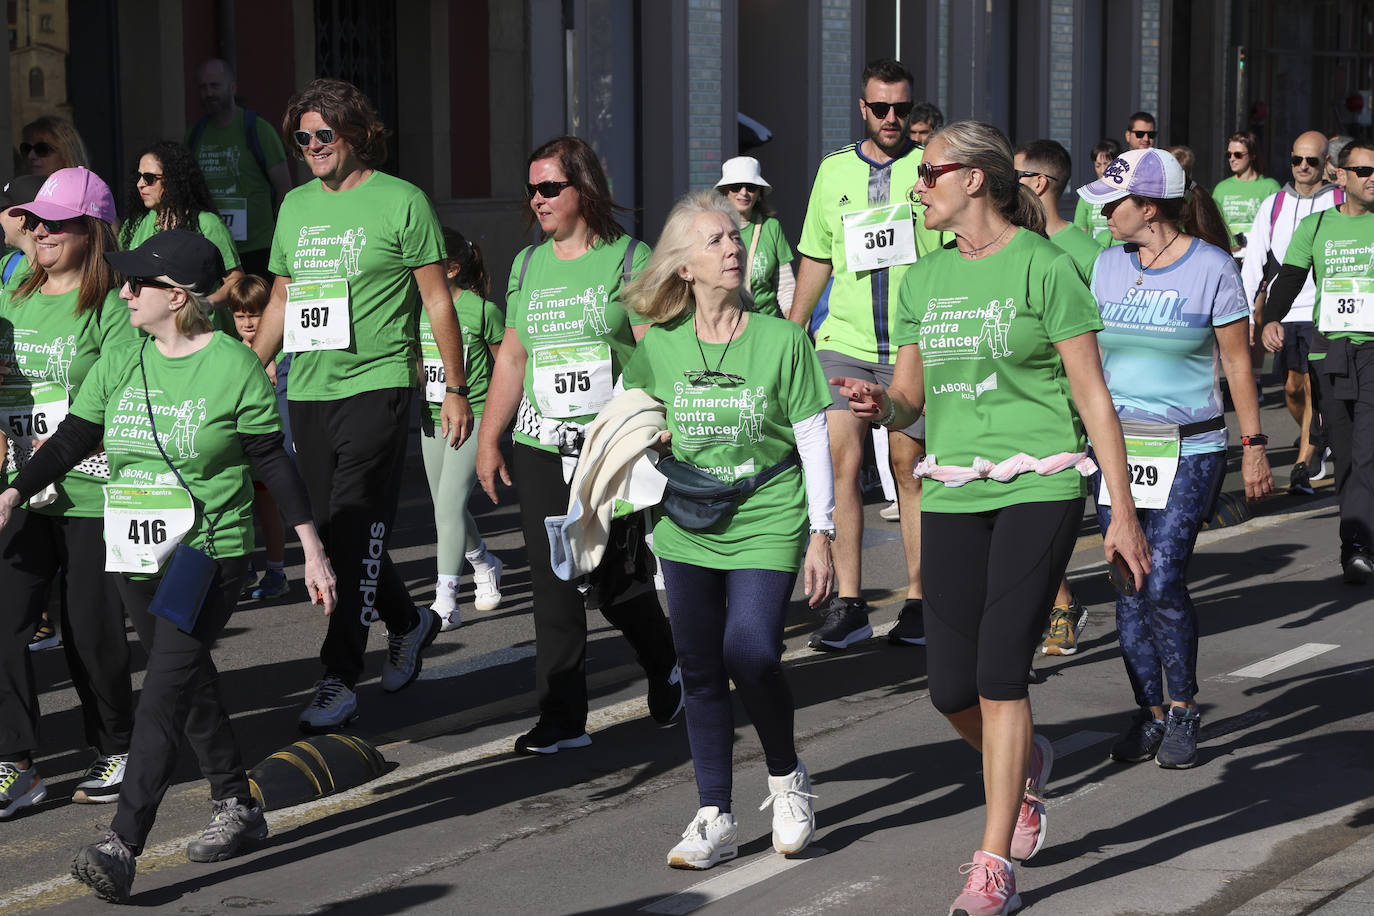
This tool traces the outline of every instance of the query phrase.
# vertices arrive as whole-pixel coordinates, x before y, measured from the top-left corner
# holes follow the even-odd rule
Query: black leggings
[[[953,714],[975,706],[980,699],[1017,700],[1027,697],[1027,675],[1049,614],[1058,585],[1066,569],[1083,514],[1084,498],[1074,500],[1017,504],[997,510],[966,514],[923,512],[921,543],[929,689],[934,706],[944,714]]]
[[[520,516],[526,542],[532,588],[536,649],[536,685],[541,723],[580,733],[585,730],[588,707],[585,667],[587,633],[586,608],[576,583],[562,580],[552,572],[545,518],[567,513],[570,488],[563,480],[560,455],[517,443],[513,453],[514,484],[519,488]],[[633,596],[599,608],[608,622],[622,631],[649,677],[663,677],[677,664],[672,634],[651,584]]]

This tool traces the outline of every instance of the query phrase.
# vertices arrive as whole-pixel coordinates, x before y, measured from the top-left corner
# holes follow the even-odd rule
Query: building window
[[[37,67],[33,67],[29,72],[29,94],[32,99],[40,99],[44,98],[45,92],[45,79],[43,71]]]
[[[54,19],[52,15],[48,14],[40,15],[39,25],[40,31],[46,33],[52,33],[55,31],[54,26]]]

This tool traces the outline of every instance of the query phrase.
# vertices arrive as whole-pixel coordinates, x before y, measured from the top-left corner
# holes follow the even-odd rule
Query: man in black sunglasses
[[[1335,483],[1340,502],[1340,558],[1345,583],[1365,584],[1374,574],[1374,406],[1374,275],[1374,140],[1354,140],[1342,151],[1338,162],[1341,199],[1337,206],[1309,215],[1298,224],[1263,310],[1269,322],[1262,331],[1266,348],[1277,353],[1287,336],[1283,323],[1310,272],[1315,288],[1314,320],[1318,331],[1314,340],[1310,378],[1316,407],[1324,420],[1335,464]]]
[[[941,243],[940,233],[926,230],[912,193],[923,153],[908,136],[912,111],[912,75],[899,61],[886,59],[871,62],[862,73],[859,109],[867,137],[823,158],[813,186],[798,250],[801,257],[790,319],[807,328],[819,298],[833,276],[826,315],[813,334],[826,377],[855,377],[890,384],[897,348],[890,343],[898,288],[909,265]],[[832,385],[833,403],[827,414],[836,492],[834,563],[838,596],[826,609],[826,619],[809,641],[813,648],[838,651],[873,635],[861,589],[861,552],[864,523],[860,473],[869,426],[849,413],[847,398]],[[889,639],[900,644],[924,644],[919,569],[919,482],[911,474],[912,465],[923,453],[924,425],[919,419],[911,428],[886,434],[898,489],[900,517],[909,576],[908,600]]]
[[[1248,301],[1252,304],[1257,322],[1261,318],[1266,288],[1278,273],[1299,222],[1310,214],[1331,208],[1337,204],[1337,187],[1323,180],[1327,141],[1320,131],[1307,131],[1295,138],[1290,155],[1292,180],[1276,193],[1262,200],[1246,238],[1248,243],[1242,265],[1242,277]],[[1282,324],[1283,344],[1277,353],[1275,369],[1283,373],[1286,405],[1300,429],[1298,458],[1290,473],[1289,491],[1313,494],[1312,481],[1327,477],[1330,471],[1319,420],[1315,415],[1309,378],[1309,358],[1317,331],[1312,317],[1317,292],[1310,276],[1303,284]]]
[[[1128,150],[1152,148],[1156,146],[1157,131],[1156,122],[1154,116],[1148,112],[1138,111],[1130,116],[1125,134],[1125,139]]]

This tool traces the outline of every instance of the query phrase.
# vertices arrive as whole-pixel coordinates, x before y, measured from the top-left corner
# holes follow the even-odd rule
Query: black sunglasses
[[[1248,153],[1245,152],[1227,151],[1226,156],[1229,159],[1241,159],[1247,157]]]
[[[684,370],[684,375],[693,387],[708,387],[715,384],[725,387],[743,384],[746,380],[743,376],[731,373],[707,369]]]
[[[1055,182],[1064,183],[1062,179],[1050,174],[1036,171],[1024,170],[1017,170],[1016,173],[1019,178],[1045,177],[1050,180]]]
[[[1294,167],[1300,167],[1305,161],[1308,166],[1314,168],[1319,168],[1322,164],[1321,157],[1293,155],[1290,158],[1290,165]]]
[[[572,186],[572,181],[547,181],[526,185],[527,197],[533,199],[536,194],[546,199],[552,199],[558,197],[564,189]]]
[[[130,289],[131,295],[138,296],[144,287],[151,287],[163,289],[170,289],[175,288],[173,284],[166,283],[153,278],[141,277],[128,277],[126,281]]]
[[[1352,172],[1357,176],[1362,179],[1368,178],[1374,174],[1374,166],[1367,165],[1361,166],[1344,166],[1343,170]]]
[[[331,128],[323,128],[312,131],[303,129],[294,131],[292,137],[300,147],[307,147],[311,144],[312,138],[317,139],[323,145],[332,144],[336,138],[336,131]]]
[[[162,179],[164,175],[150,172],[144,172],[134,171],[136,181],[140,179],[148,186],[154,185]]]
[[[43,140],[35,144],[24,142],[20,144],[19,148],[21,155],[27,157],[30,152],[34,152],[41,158],[49,156],[55,153],[57,149]]]
[[[1138,139],[1151,138],[1156,137],[1158,130],[1132,130],[1128,132],[1132,134]]]
[[[727,191],[730,193],[738,193],[742,190],[748,189],[751,193],[759,191],[759,186],[747,183],[737,183],[729,185],[721,185],[720,188],[723,191]]]
[[[894,103],[861,100],[879,120],[886,119],[890,110],[894,110],[899,120],[907,118],[915,105],[911,101]]]
[[[67,223],[74,221],[68,219],[44,220],[31,213],[25,213],[22,218],[25,230],[33,232],[41,223],[49,234],[60,234],[67,231]]]

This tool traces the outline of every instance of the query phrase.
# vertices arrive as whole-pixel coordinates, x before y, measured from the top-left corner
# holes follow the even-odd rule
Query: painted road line
[[[1244,678],[1261,678],[1338,648],[1337,644],[1307,643],[1300,646],[1229,673],[1227,677]]]
[[[1105,742],[1115,737],[1114,733],[1086,730],[1073,733],[1057,741],[1052,742],[1055,758],[1063,757]]]
[[[690,913],[774,877],[826,853],[825,849],[810,847],[802,855],[792,858],[774,854],[766,854],[752,862],[731,868],[716,876],[693,885],[680,892],[642,907],[639,912],[680,916]]]

